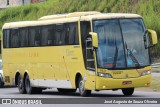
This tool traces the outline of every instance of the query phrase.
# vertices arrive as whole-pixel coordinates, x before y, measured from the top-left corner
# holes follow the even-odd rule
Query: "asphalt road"
[[[57,89],[50,89],[44,90],[42,94],[26,95],[28,94],[19,94],[18,88],[16,87],[2,87],[4,88],[0,88],[0,98],[82,98],[80,97],[78,92],[72,94],[68,94],[66,95],[58,93]],[[97,91],[92,91],[92,95],[89,97],[124,97],[121,91],[122,90],[114,91],[106,90],[108,91],[103,91],[95,92]],[[160,92],[147,92],[139,91],[135,91],[132,97],[159,97],[160,99]],[[160,73],[152,73],[153,77],[156,76],[160,77]]]
[[[160,77],[160,73],[152,73],[152,76],[156,77]]]
[[[0,98],[81,98],[83,97],[79,96],[79,93],[78,92],[70,94],[62,94],[58,93],[57,89],[50,89],[44,90],[42,94],[35,94],[31,95],[25,94],[19,94],[18,89],[15,87],[3,87],[5,88],[0,88]],[[95,92],[97,91],[92,91],[92,95],[90,96],[89,97],[89,98],[106,97],[124,97],[121,91],[121,90],[116,91],[106,90],[107,91],[103,91]],[[133,95],[130,97],[137,98],[151,98],[149,97],[154,98],[160,98],[160,92],[147,92],[139,91],[135,91]]]
[[[3,87],[5,88],[0,88],[0,98],[84,98],[80,96],[79,96],[78,92],[71,94],[59,94],[57,90],[55,89],[48,89],[42,92],[44,93],[40,94],[29,95],[25,94],[19,94],[17,87]],[[121,91],[121,90],[116,91],[112,91],[108,90],[109,91],[103,91],[97,92],[93,91],[91,96],[87,98],[160,98],[160,92],[151,92],[135,91],[133,95],[134,96],[128,97],[124,97]],[[102,104],[103,105],[95,104],[82,104],[78,105],[72,104],[67,105],[65,104],[61,105],[55,104],[54,107],[83,107],[96,107],[98,106],[105,107],[108,105]],[[129,107],[127,106],[134,107],[132,106],[140,107],[144,106],[153,107],[157,107],[160,105],[156,104],[120,104],[122,105],[116,104],[109,104],[110,107],[120,106],[121,107]],[[30,107],[44,107],[44,105],[30,105]],[[5,107],[9,106],[10,107],[9,105],[0,105],[0,107]],[[53,105],[45,105],[45,107],[53,107]],[[12,107],[19,107],[16,105],[12,105]]]
[[[42,94],[26,95],[28,94],[19,94],[18,89],[17,87],[2,87],[4,88],[0,88],[0,98],[84,98],[80,96],[79,95],[78,90],[76,93],[70,94],[62,94],[58,93],[57,89],[50,89],[44,90]],[[137,89],[131,97],[126,97],[122,94],[121,90],[116,91],[112,91],[108,90],[106,91],[98,91],[100,92],[93,91],[91,96],[87,97],[90,98],[129,98],[160,98],[160,92],[151,92],[137,91]],[[99,106],[104,107],[108,106],[108,105],[102,104],[101,105],[97,104],[81,104],[77,105],[73,104],[56,104],[52,105],[30,105],[30,107],[63,107],[83,107],[97,107]],[[159,107],[160,104],[109,104],[109,106],[110,107],[117,107],[115,106],[122,107],[129,107],[127,106],[134,107],[140,107],[144,106],[149,107]],[[18,107],[21,105],[0,105],[0,107],[10,107],[10,106],[14,107]],[[160,78],[160,75],[156,73],[151,74],[154,76],[159,76]]]

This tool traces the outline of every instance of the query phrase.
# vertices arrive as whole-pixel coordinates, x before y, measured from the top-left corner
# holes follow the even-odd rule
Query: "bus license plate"
[[[123,85],[127,85],[132,84],[132,81],[123,81],[122,83]]]

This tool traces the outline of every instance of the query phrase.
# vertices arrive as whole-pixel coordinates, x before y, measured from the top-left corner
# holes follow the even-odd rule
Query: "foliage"
[[[144,21],[148,29],[149,28],[155,30],[156,30],[160,42],[160,0],[114,0],[47,0],[47,2],[40,3],[36,4],[27,5],[18,7],[10,8],[0,11],[0,26],[2,29],[3,24],[7,22],[19,21],[28,20],[36,20],[40,17],[46,15],[56,14],[73,12],[76,11],[98,11],[108,13],[114,12],[119,13],[133,13],[140,14],[144,19]],[[160,56],[160,43],[157,45],[154,50],[153,48],[153,53],[156,53],[156,55]]]

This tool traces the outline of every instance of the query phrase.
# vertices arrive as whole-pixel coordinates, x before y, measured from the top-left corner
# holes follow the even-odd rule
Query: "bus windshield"
[[[131,19],[117,19],[101,20],[97,20],[93,21],[94,33],[95,31],[98,35],[98,48],[96,52],[97,54],[97,64],[99,68],[118,69],[133,68],[137,68],[144,67],[150,64],[149,53],[148,49],[146,48],[145,47],[145,42],[144,38],[147,38],[145,34],[145,32],[146,30],[142,19],[138,18],[135,18]]]

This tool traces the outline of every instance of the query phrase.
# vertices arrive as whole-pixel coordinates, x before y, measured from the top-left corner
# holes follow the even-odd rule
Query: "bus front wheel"
[[[20,93],[22,94],[26,94],[26,92],[24,82],[22,77],[21,76],[20,74],[18,77],[18,88]]]
[[[79,91],[80,95],[84,97],[87,96],[91,95],[91,90],[86,90],[84,86],[84,82],[81,76],[79,79],[79,85],[78,83],[79,89]]]
[[[127,96],[131,96],[134,92],[134,88],[124,88],[126,89],[122,89],[123,94]]]

